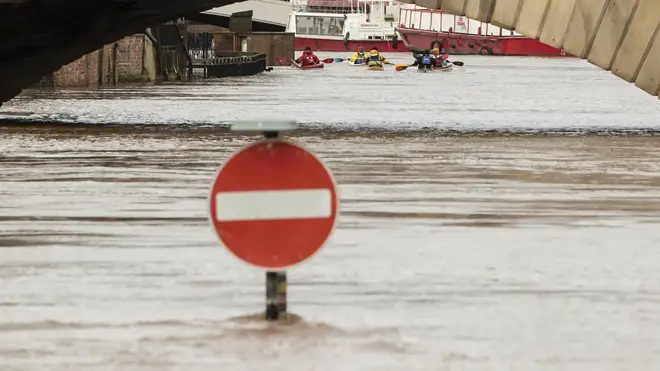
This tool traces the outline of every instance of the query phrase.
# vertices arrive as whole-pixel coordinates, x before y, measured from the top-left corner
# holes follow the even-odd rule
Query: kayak
[[[367,68],[368,70],[377,71],[383,71],[384,69],[383,65],[376,65],[372,66],[368,66]]]
[[[433,68],[433,70],[434,72],[439,71],[439,72],[450,71],[452,70],[454,65],[451,63],[449,63],[445,66],[438,66]]]
[[[418,72],[426,73],[429,72],[444,72],[451,71],[453,68],[453,64],[449,64],[445,66],[441,66],[430,68],[418,69]]]
[[[319,63],[319,64],[303,66],[292,61],[291,63],[291,67],[301,69],[315,69],[324,68],[324,64],[323,63]]]
[[[365,66],[367,65],[364,61],[360,63],[356,63],[349,60],[348,61],[349,65],[354,66]]]

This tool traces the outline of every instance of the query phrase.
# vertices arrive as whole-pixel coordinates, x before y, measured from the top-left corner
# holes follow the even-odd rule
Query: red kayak
[[[304,69],[315,69],[324,68],[324,64],[322,63],[311,65],[303,66],[299,64],[298,65],[295,61],[291,61],[291,66],[295,68]]]

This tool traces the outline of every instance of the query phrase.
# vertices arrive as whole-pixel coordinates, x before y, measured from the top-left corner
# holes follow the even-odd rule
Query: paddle
[[[443,56],[442,56],[444,60],[447,60],[447,62],[452,63],[454,65],[458,66],[462,66],[465,64],[461,61],[452,61],[448,60],[449,55],[447,54],[443,54]]]
[[[328,64],[335,62],[341,62],[345,60],[342,58],[328,58],[321,61],[322,62]],[[279,65],[286,65],[291,63],[293,61],[282,58],[277,58],[275,62]]]
[[[350,60],[350,58],[345,58],[347,59],[341,58],[334,58],[334,62],[342,62],[346,60]],[[394,64],[388,61],[386,62],[382,62],[385,64]],[[325,60],[324,61],[325,63]]]
[[[397,65],[395,68],[396,71],[403,71],[407,69],[407,68],[413,66],[411,65]],[[455,63],[456,62],[449,62],[455,64],[458,66],[462,66],[463,65],[462,62],[458,62],[461,63],[460,65]]]
[[[337,60],[332,58],[328,58],[320,61],[321,62],[322,62],[326,64],[330,64],[334,62],[335,61]]]
[[[450,61],[448,59],[449,55],[448,54],[444,54],[443,57],[443,59],[448,60],[448,62],[449,62],[457,66],[464,66],[464,62],[460,61]],[[416,58],[417,58],[422,55],[420,54],[414,54],[413,52],[413,57]]]
[[[464,63],[461,61],[450,61],[446,58],[449,56],[445,54],[443,57],[447,62],[460,67],[460,66],[464,66]],[[396,71],[401,71],[405,70],[412,65],[402,64],[397,64],[395,68]]]

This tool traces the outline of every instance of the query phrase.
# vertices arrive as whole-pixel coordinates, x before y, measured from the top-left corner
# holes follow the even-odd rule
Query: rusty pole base
[[[286,316],[287,308],[287,297],[286,299],[287,285],[286,272],[266,272],[266,308],[265,317],[267,321],[275,321]]]

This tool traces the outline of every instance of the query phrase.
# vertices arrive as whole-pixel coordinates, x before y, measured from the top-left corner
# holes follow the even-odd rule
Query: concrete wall
[[[660,91],[660,0],[399,0],[402,2],[409,3],[432,9],[440,9],[452,14],[462,15],[485,22],[489,22],[539,40],[554,47],[562,49],[605,70],[610,70],[617,76],[634,84],[648,93],[657,96]]]
[[[158,65],[156,61],[156,45],[154,45],[153,41],[147,37],[144,37],[143,40],[142,68],[142,73],[147,81],[156,81],[158,74]]]
[[[152,41],[146,35],[138,34],[124,38],[112,44],[106,45],[102,48],[82,56],[77,60],[62,67],[51,75],[52,85],[57,87],[74,86],[104,85],[125,82],[140,82],[155,81],[157,76],[156,50]]]

